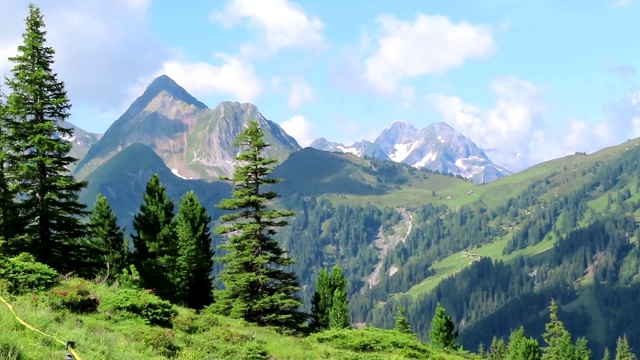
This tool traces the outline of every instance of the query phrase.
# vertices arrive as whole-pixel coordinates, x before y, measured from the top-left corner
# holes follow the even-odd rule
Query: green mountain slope
[[[69,280],[50,290],[9,297],[16,314],[31,325],[60,339],[75,341],[75,349],[83,359],[100,360],[149,359],[180,359],[191,360],[214,359],[272,359],[276,360],[315,359],[427,359],[460,360],[477,358],[472,355],[461,353],[448,353],[434,349],[420,342],[413,336],[391,331],[376,329],[330,331],[307,337],[287,336],[274,331],[206,312],[199,314],[184,308],[176,307],[177,315],[173,319],[171,329],[147,325],[142,319],[135,316],[124,316],[110,309],[118,295],[119,288],[93,284],[85,281]],[[26,328],[16,320],[8,308],[0,302],[0,358],[18,360],[63,359],[67,352],[62,344]],[[60,293],[69,292],[79,288],[87,289],[100,304],[96,312],[77,314],[60,307]]]
[[[86,178],[91,172],[125,148],[134,143],[142,143],[153,149],[163,160],[168,167],[185,178],[216,180],[219,175],[229,175],[233,169],[233,157],[236,149],[231,145],[244,125],[250,120],[256,120],[264,127],[265,139],[271,143],[270,155],[282,161],[292,152],[300,148],[294,139],[289,136],[276,124],[264,118],[254,105],[231,102],[223,102],[214,109],[210,109],[194,98],[167,76],[163,75],[152,82],[146,90],[108,130],[79,163],[74,174],[80,178]]]
[[[198,180],[186,180],[177,176],[167,167],[159,156],[150,147],[136,142],[124,149],[93,172],[86,179],[89,184],[80,197],[81,201],[91,206],[99,193],[105,195],[118,217],[120,223],[130,228],[132,219],[142,201],[142,195],[147,184],[153,173],[157,173],[166,189],[168,196],[178,202],[184,193],[188,191],[194,191],[202,203],[214,216],[219,213],[215,207],[222,197],[227,197],[231,191],[231,185],[221,182],[209,182]]]

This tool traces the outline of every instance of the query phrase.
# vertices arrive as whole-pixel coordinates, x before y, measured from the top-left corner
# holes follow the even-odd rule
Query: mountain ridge
[[[396,121],[390,127],[386,129],[372,142],[365,140],[346,146],[340,143],[332,142],[324,138],[316,139],[310,146],[320,150],[352,153],[358,156],[370,156],[375,158],[402,162],[418,168],[426,167],[431,170],[454,174],[463,176],[477,183],[484,183],[493,181],[503,176],[511,174],[509,170],[492,162],[483,149],[479,148],[474,142],[444,122],[433,123],[422,129],[418,129],[405,121]]]
[[[128,146],[137,142],[145,144],[154,150],[170,168],[183,177],[213,181],[221,175],[230,175],[233,169],[235,149],[233,143],[236,137],[249,120],[257,120],[265,131],[265,138],[273,144],[267,153],[283,162],[291,152],[301,149],[296,141],[285,132],[280,126],[264,117],[255,105],[226,101],[211,109],[190,95],[186,91],[167,76],[163,75],[152,81],[144,92],[112,125],[98,142],[91,148],[80,162],[74,172],[77,177],[84,178],[110,158]]]

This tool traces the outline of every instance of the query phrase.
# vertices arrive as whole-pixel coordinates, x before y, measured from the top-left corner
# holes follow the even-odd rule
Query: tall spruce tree
[[[221,220],[228,224],[216,228],[216,234],[228,235],[228,240],[221,248],[229,252],[219,260],[226,265],[219,277],[225,288],[216,293],[215,309],[227,315],[261,325],[275,326],[284,329],[297,329],[306,319],[306,315],[298,310],[303,304],[296,294],[299,290],[298,280],[294,273],[285,269],[296,261],[288,256],[273,237],[278,229],[288,224],[283,218],[293,216],[293,211],[267,209],[268,204],[279,195],[272,191],[263,191],[262,186],[278,183],[282,179],[270,178],[268,176],[277,160],[264,156],[264,151],[269,146],[264,140],[263,132],[256,121],[250,121],[248,125],[238,136],[234,145],[240,149],[240,154],[234,158],[242,165],[236,166],[233,177],[222,179],[233,182],[234,188],[232,197],[221,201],[217,208],[238,212],[222,215]]]
[[[143,195],[143,202],[133,220],[133,228],[136,233],[131,235],[135,249],[132,256],[133,262],[139,273],[143,287],[155,290],[156,294],[165,300],[177,301],[176,278],[177,274],[176,263],[178,252],[173,220],[174,214],[174,202],[167,197],[166,192],[157,174],[153,174]]]
[[[395,318],[395,325],[394,330],[398,331],[402,333],[414,335],[415,334],[412,329],[411,326],[405,317],[404,309],[401,305],[399,308],[398,306],[398,313],[396,317]]]
[[[543,354],[542,359],[547,360],[555,360],[570,359],[575,356],[575,347],[572,342],[570,333],[565,328],[563,323],[559,319],[557,313],[558,309],[557,304],[553,298],[549,307],[550,315],[550,322],[545,325],[545,332],[542,337],[547,344],[547,347],[542,348]]]
[[[318,276],[316,282],[316,287],[312,301],[312,318],[311,327],[313,331],[320,331],[328,329],[330,324],[329,321],[329,314],[333,297],[330,279],[328,271],[325,269],[319,269]]]
[[[512,360],[539,360],[542,358],[538,341],[532,338],[527,338],[525,334],[524,327],[521,326],[520,328],[512,332],[509,339],[508,354],[505,359]]]
[[[14,199],[13,194],[10,190],[5,174],[8,151],[8,145],[7,128],[8,120],[5,97],[0,88],[0,253],[6,252],[10,252],[10,249],[6,247],[8,239],[14,238],[15,232],[15,226],[11,223],[16,211],[14,208]]]
[[[330,274],[330,287],[333,294],[329,314],[329,327],[332,329],[341,329],[350,327],[350,319],[348,305],[348,298],[347,289],[348,285],[342,269],[339,265],[335,265]]]
[[[447,315],[445,308],[438,302],[434,316],[431,323],[431,329],[429,334],[430,342],[433,347],[452,350],[457,349],[456,339],[459,333],[455,329],[455,325],[450,315]]]
[[[13,225],[22,235],[22,242],[17,244],[17,251],[27,250],[33,254],[37,260],[48,264],[65,272],[73,262],[74,244],[87,233],[80,217],[86,215],[85,205],[79,202],[78,193],[85,187],[86,183],[75,180],[67,167],[78,160],[69,155],[72,144],[64,139],[73,135],[73,130],[61,125],[69,116],[70,104],[64,85],[52,70],[54,49],[46,45],[45,23],[38,7],[30,3],[22,45],[18,45],[18,54],[8,59],[14,64],[10,78],[4,79],[10,92],[7,98],[6,114],[8,147],[5,172],[7,181],[16,195],[15,213],[20,221]]]
[[[616,355],[615,360],[637,360],[637,358],[632,351],[630,346],[626,335],[621,336],[617,340]]]
[[[211,219],[206,210],[201,204],[193,192],[187,192],[181,200],[175,222],[175,229],[178,245],[177,270],[177,282],[179,300],[191,308],[199,310],[213,302],[213,285],[211,277],[214,252],[211,245],[211,237],[209,224]]]
[[[96,260],[98,264],[107,264],[101,267],[108,271],[108,275],[111,279],[115,279],[127,266],[129,254],[129,247],[128,240],[125,239],[124,230],[117,223],[117,218],[105,196],[99,194],[96,198],[93,209],[89,217],[89,223],[90,233],[88,246],[94,249],[93,253],[101,255]]]

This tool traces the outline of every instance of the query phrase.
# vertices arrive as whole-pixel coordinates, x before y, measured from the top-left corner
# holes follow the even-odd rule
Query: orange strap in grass
[[[27,328],[44,336],[49,337],[62,344],[63,345],[67,346],[67,343],[50,334],[47,334],[36,328],[32,326],[17,316],[11,304],[0,295],[0,300],[6,305],[17,320],[23,325]],[[68,349],[75,358],[77,360],[82,360],[77,352],[70,346],[68,346]]]

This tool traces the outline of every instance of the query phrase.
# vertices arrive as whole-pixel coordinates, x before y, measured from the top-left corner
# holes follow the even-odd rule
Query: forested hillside
[[[438,201],[420,206],[388,207],[377,203],[343,204],[325,196],[288,198],[287,204],[294,207],[297,215],[283,242],[299,261],[296,270],[304,283],[311,282],[319,268],[337,263],[343,265],[350,282],[351,313],[353,322],[392,327],[397,308],[403,306],[414,330],[423,338],[427,339],[430,317],[423,315],[433,313],[439,301],[449,310],[460,329],[460,341],[467,348],[475,349],[481,344],[490,344],[493,336],[505,337],[520,324],[540,335],[548,315],[545,310],[551,298],[556,299],[569,329],[578,336],[586,336],[596,353],[614,347],[619,334],[626,333],[632,345],[640,343],[640,330],[629,315],[638,305],[639,274],[638,239],[640,148],[635,141],[588,156],[580,154],[540,166],[552,170],[541,174],[537,168],[529,169],[530,175],[515,186],[497,181],[486,188],[476,187],[474,195],[460,195],[476,199],[461,206],[439,205]],[[376,286],[371,286],[372,274],[377,275]],[[313,289],[305,289],[307,296]]]

